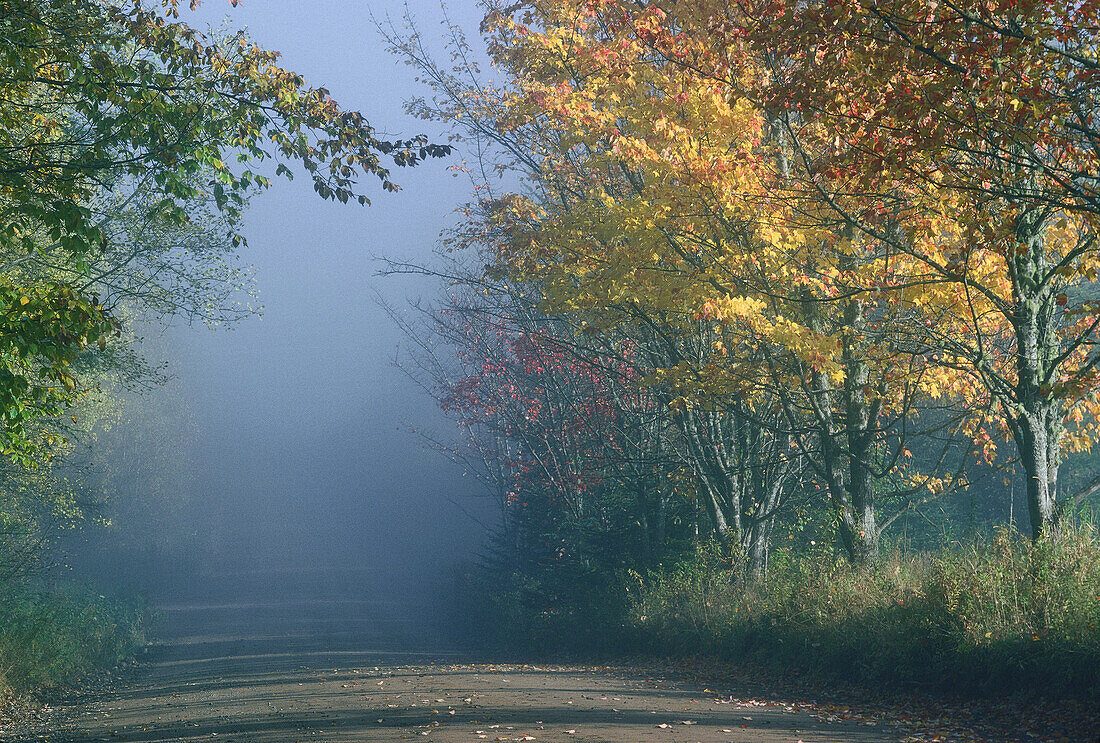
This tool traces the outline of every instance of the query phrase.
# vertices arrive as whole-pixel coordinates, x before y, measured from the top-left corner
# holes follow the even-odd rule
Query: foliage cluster
[[[0,5],[0,93],[0,306],[3,310],[0,326],[0,454],[28,466],[48,453],[52,438],[42,438],[33,421],[57,417],[84,389],[72,373],[77,357],[92,343],[104,348],[120,327],[103,295],[124,291],[156,310],[172,310],[191,299],[172,296],[175,291],[217,293],[219,281],[232,275],[201,242],[222,228],[218,243],[234,248],[243,243],[238,226],[249,196],[271,185],[257,163],[275,158],[275,174],[292,177],[295,162],[310,175],[321,198],[369,203],[358,182],[365,175],[377,178],[385,190],[397,190],[382,159],[403,167],[450,151],[421,137],[402,140],[382,139],[360,113],[341,108],[326,89],[310,87],[302,77],[277,65],[279,55],[251,43],[243,33],[227,38],[201,32],[180,21],[176,3],[51,0],[4,0]],[[98,270],[111,263],[122,266],[125,276]],[[49,272],[22,270],[27,262],[51,267]]]

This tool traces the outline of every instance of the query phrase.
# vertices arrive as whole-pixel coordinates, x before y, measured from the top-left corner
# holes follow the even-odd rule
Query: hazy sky
[[[246,261],[254,264],[264,313],[226,332],[184,327],[172,332],[173,370],[194,415],[198,438],[182,452],[194,463],[196,496],[212,519],[199,530],[214,529],[225,564],[259,565],[306,559],[321,563],[356,563],[426,579],[446,571],[453,555],[468,554],[483,535],[447,498],[468,501],[474,488],[460,470],[426,448],[410,428],[447,429],[432,403],[393,364],[394,352],[405,340],[375,301],[376,291],[396,303],[435,292],[432,282],[374,276],[379,267],[371,255],[428,260],[442,227],[468,194],[469,182],[451,177],[443,160],[395,173],[402,192],[388,195],[371,185],[373,206],[366,208],[320,201],[304,175],[255,199],[246,220]],[[241,8],[227,10],[222,1],[206,0],[200,25],[228,14],[231,28],[246,26],[259,45],[284,52],[284,66],[329,89],[342,106],[362,111],[379,130],[397,134],[439,133],[402,113],[402,101],[420,92],[411,70],[386,53],[369,16],[402,15],[403,2],[247,0]],[[442,13],[438,2],[409,3],[427,39],[440,37]],[[480,14],[472,2],[461,2],[448,9],[450,16],[475,34]]]

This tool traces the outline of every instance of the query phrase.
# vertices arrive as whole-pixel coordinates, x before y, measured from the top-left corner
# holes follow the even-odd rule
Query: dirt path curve
[[[773,743],[897,743],[899,732],[884,725],[828,719],[804,710],[729,696],[738,690],[711,690],[629,669],[492,665],[471,662],[457,654],[433,650],[431,636],[412,637],[389,612],[370,607],[314,603],[305,605],[169,607],[164,613],[161,640],[152,646],[134,676],[91,702],[75,703],[54,715],[54,731],[6,739],[23,743],[46,740],[61,743],[85,741],[256,743],[419,740],[452,742],[509,741],[660,743],[748,742]]]

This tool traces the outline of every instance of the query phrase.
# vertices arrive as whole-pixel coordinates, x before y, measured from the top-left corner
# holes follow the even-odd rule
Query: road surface
[[[753,698],[743,689],[693,683],[675,675],[628,667],[498,665],[456,651],[444,641],[432,606],[347,598],[349,586],[329,581],[327,590],[298,591],[295,599],[272,599],[278,591],[252,587],[248,600],[228,589],[210,600],[169,603],[161,608],[154,643],[146,650],[137,669],[105,689],[73,699],[48,715],[48,725],[0,735],[13,743],[97,741],[140,743],[285,743],[419,740],[446,742],[508,741],[653,743],[897,743],[907,732],[884,717],[852,716],[766,696]]]

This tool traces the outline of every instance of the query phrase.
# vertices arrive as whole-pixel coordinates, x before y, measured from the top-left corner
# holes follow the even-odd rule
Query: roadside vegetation
[[[632,570],[599,578],[591,575],[588,587],[559,588],[515,577],[506,589],[471,579],[472,599],[465,607],[470,629],[497,647],[528,654],[566,653],[585,656],[640,655],[656,657],[706,658],[780,673],[894,690],[916,689],[970,696],[1017,694],[1089,699],[1100,689],[1100,545],[1094,528],[1086,527],[1029,549],[1021,536],[1004,531],[989,542],[956,546],[921,555],[893,553],[875,566],[855,566],[824,549],[812,554],[778,551],[765,583],[745,580],[742,560],[715,543],[703,544],[667,565],[641,573]]]
[[[71,688],[91,672],[113,667],[130,658],[145,642],[146,612],[144,605],[136,599],[126,601],[108,598],[85,589],[67,589],[37,590],[29,586],[15,587],[8,585],[0,597],[0,701],[10,694],[23,694],[50,689]]]

